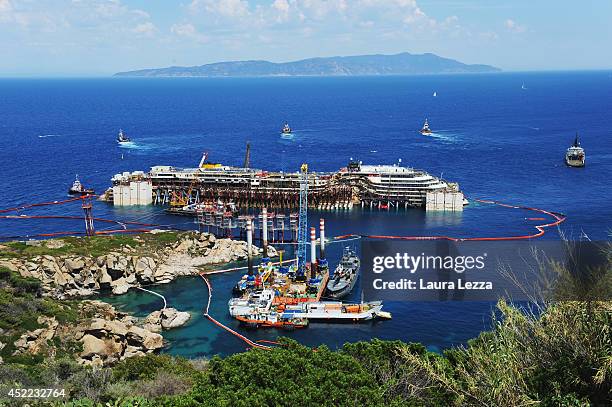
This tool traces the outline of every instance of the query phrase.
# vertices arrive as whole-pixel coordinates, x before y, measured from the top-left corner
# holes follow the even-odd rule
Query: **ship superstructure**
[[[146,180],[142,180],[142,172],[134,173],[137,181],[150,183],[152,203],[174,207],[183,207],[194,204],[230,204],[239,210],[264,207],[290,210],[299,207],[300,172],[275,172],[258,169],[228,166],[203,160],[198,168],[179,168],[171,166],[154,166],[145,176]],[[427,208],[428,194],[453,194],[453,202],[463,202],[463,197],[457,184],[447,182],[424,171],[402,166],[401,162],[393,165],[366,165],[357,161],[351,161],[347,166],[335,172],[308,172],[308,207],[312,209],[350,209],[355,205],[380,209],[418,207]],[[104,196],[120,206],[124,202],[132,202],[128,196],[131,190],[142,190],[131,184],[130,173],[113,176],[113,189]],[[462,204],[446,205],[446,210],[462,210]],[[119,194],[123,197],[121,201],[113,198]]]
[[[354,186],[359,192],[359,200],[363,206],[376,206],[380,208],[397,205],[405,207],[425,207],[427,193],[435,192],[460,193],[457,183],[449,183],[424,171],[408,167],[403,167],[400,163],[393,165],[364,165],[360,162],[353,162],[339,172],[339,177],[342,183]]]

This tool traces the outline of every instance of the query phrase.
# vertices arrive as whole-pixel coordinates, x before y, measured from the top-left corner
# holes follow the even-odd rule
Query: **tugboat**
[[[430,135],[433,133],[430,128],[429,125],[428,120],[426,119],[422,129],[420,131],[421,134],[424,135]]]
[[[117,138],[117,142],[121,144],[123,143],[127,143],[131,142],[131,139],[125,135],[125,134],[122,129],[120,129]]]
[[[90,195],[95,193],[93,189],[84,187],[79,180],[77,175],[75,178],[75,180],[72,185],[69,189],[67,194],[74,195]]]
[[[584,149],[581,147],[578,136],[577,132],[575,138],[573,145],[568,148],[566,152],[565,161],[568,166],[573,167],[584,167],[586,158]]]
[[[327,284],[327,296],[334,298],[340,298],[344,297],[350,293],[354,287],[357,280],[360,268],[360,260],[354,251],[347,247],[345,249],[342,257],[340,263],[335,270],[333,277]]]
[[[288,135],[292,133],[292,131],[288,123],[285,123],[282,129],[282,134],[284,135]]]

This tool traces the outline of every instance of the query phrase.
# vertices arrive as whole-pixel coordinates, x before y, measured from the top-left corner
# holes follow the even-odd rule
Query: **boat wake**
[[[130,149],[149,149],[143,146],[140,146],[134,142],[130,142],[132,141],[128,142],[125,142],[119,143],[119,147],[121,148]]]
[[[427,137],[451,142],[456,141],[458,134],[447,133],[444,131],[440,132],[434,132],[428,135]]]
[[[281,134],[280,139],[282,141],[288,142],[292,142],[295,141],[296,137],[295,138],[296,134],[294,133],[290,133],[292,134]]]

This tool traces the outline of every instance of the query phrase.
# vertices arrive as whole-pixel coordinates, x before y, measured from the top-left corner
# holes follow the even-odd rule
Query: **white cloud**
[[[295,0],[295,6],[303,10],[306,16],[310,16],[311,18],[320,19],[324,18],[331,14],[343,14],[349,10],[349,8],[346,0]]]
[[[225,17],[243,17],[250,14],[249,5],[248,0],[193,0],[188,7],[192,13],[197,13],[203,11]]]
[[[14,18],[13,13],[13,8],[11,2],[8,0],[0,0],[0,23],[12,20]]]
[[[278,12],[277,22],[281,22],[286,21],[289,17],[290,7],[291,9],[290,5],[287,0],[274,0],[274,1],[271,7]]]
[[[152,22],[148,21],[143,23],[136,25],[132,31],[137,34],[143,36],[148,37],[152,37],[155,33],[157,30],[155,26]]]
[[[516,33],[522,33],[526,31],[526,27],[523,25],[518,24],[518,23],[511,19],[507,19],[505,22],[505,27],[510,31]]]
[[[208,42],[208,37],[198,31],[195,26],[189,23],[183,23],[181,24],[176,24],[172,25],[170,31],[174,34],[180,37],[184,37],[201,43]]]
[[[275,0],[272,5],[272,7],[279,11],[284,13],[288,13],[290,8],[290,6],[287,0]]]
[[[8,0],[0,0],[0,14],[10,12],[12,9],[12,5],[10,1]]]

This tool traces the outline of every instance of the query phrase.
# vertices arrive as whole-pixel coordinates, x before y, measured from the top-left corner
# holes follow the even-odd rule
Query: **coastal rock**
[[[190,312],[182,312],[177,310],[173,308],[167,308],[161,311],[161,322],[162,328],[166,329],[170,329],[182,326],[191,318]]]
[[[131,345],[141,345],[148,351],[153,351],[159,349],[163,347],[163,338],[160,334],[154,333],[140,327],[133,326],[130,327],[126,336],[127,342]]]
[[[145,283],[151,283],[155,281],[154,279],[156,266],[155,260],[150,257],[141,257],[136,261],[135,268],[135,272],[139,280]]]
[[[103,287],[108,288],[112,282],[113,280],[111,276],[107,272],[105,267],[102,267],[98,269],[97,275],[97,279],[100,286]]]
[[[111,337],[106,337],[102,339],[90,334],[85,334],[81,341],[83,345],[83,350],[80,355],[83,358],[87,359],[96,356],[100,358],[104,362],[113,362],[119,359],[123,352],[125,346],[122,342]]]
[[[136,346],[127,345],[123,354],[120,359],[123,360],[130,357],[140,356],[144,356],[145,354],[146,353],[142,351],[142,349]]]
[[[92,317],[97,316],[106,319],[113,319],[118,316],[117,312],[114,307],[110,304],[97,300],[88,300],[80,302],[79,311],[83,316],[88,317]]]
[[[96,355],[106,355],[107,351],[105,342],[97,337],[90,334],[85,334],[81,341],[83,344],[83,350],[80,355],[84,358],[90,358]]]
[[[127,336],[128,328],[125,323],[117,320],[107,320],[100,318],[96,318],[92,320],[87,332],[95,336],[99,337],[104,336],[107,334],[117,336]]]
[[[148,329],[135,325],[137,319],[124,313],[117,311],[112,305],[98,301],[84,301],[80,308],[81,315],[92,318],[86,324],[82,324],[76,329],[81,335],[75,334],[75,338],[83,344],[83,351],[80,355],[80,364],[95,366],[106,366],[129,357],[143,355],[161,349],[164,345],[162,336]]]
[[[56,285],[63,286],[67,285],[68,283],[72,281],[72,277],[68,274],[60,271],[55,273],[54,278],[54,282]]]
[[[116,253],[111,253],[106,256],[106,268],[108,273],[112,278],[114,280],[121,278],[127,271],[129,266],[129,262],[127,258],[123,255]]]
[[[33,355],[44,353],[49,349],[48,342],[49,341],[54,338],[58,326],[58,322],[53,318],[41,316],[36,320],[40,325],[48,325],[43,328],[39,328],[31,331],[27,331],[23,334],[13,343],[15,348],[14,355],[28,353]]]
[[[0,259],[0,265],[19,272],[22,276],[36,278],[42,282],[42,295],[47,295],[59,299],[88,296],[99,290],[110,290],[117,295],[125,293],[132,287],[144,285],[169,283],[179,276],[194,275],[200,272],[202,267],[213,265],[247,260],[247,247],[246,242],[224,238],[220,240],[210,233],[186,232],[178,235],[176,242],[143,246],[147,240],[138,236],[134,238],[136,244],[131,246],[126,245],[104,255],[95,257],[68,255],[43,255],[22,259]],[[61,239],[52,239],[44,243],[45,247],[63,247],[67,244]],[[267,254],[273,258],[276,254],[276,250],[270,245]],[[253,245],[253,255],[259,255],[263,250]]]
[[[122,277],[122,278],[119,279],[112,282],[111,281],[112,292],[113,294],[118,295],[123,294],[127,292],[131,286],[126,280],[126,279]]]
[[[68,258],[64,260],[64,265],[68,272],[73,273],[82,270],[85,266],[85,262],[80,258]]]
[[[145,320],[145,327],[150,327],[152,331],[158,332],[164,329],[170,329],[182,326],[191,318],[190,312],[181,312],[174,308],[166,308],[159,311],[155,311],[148,315]]]

